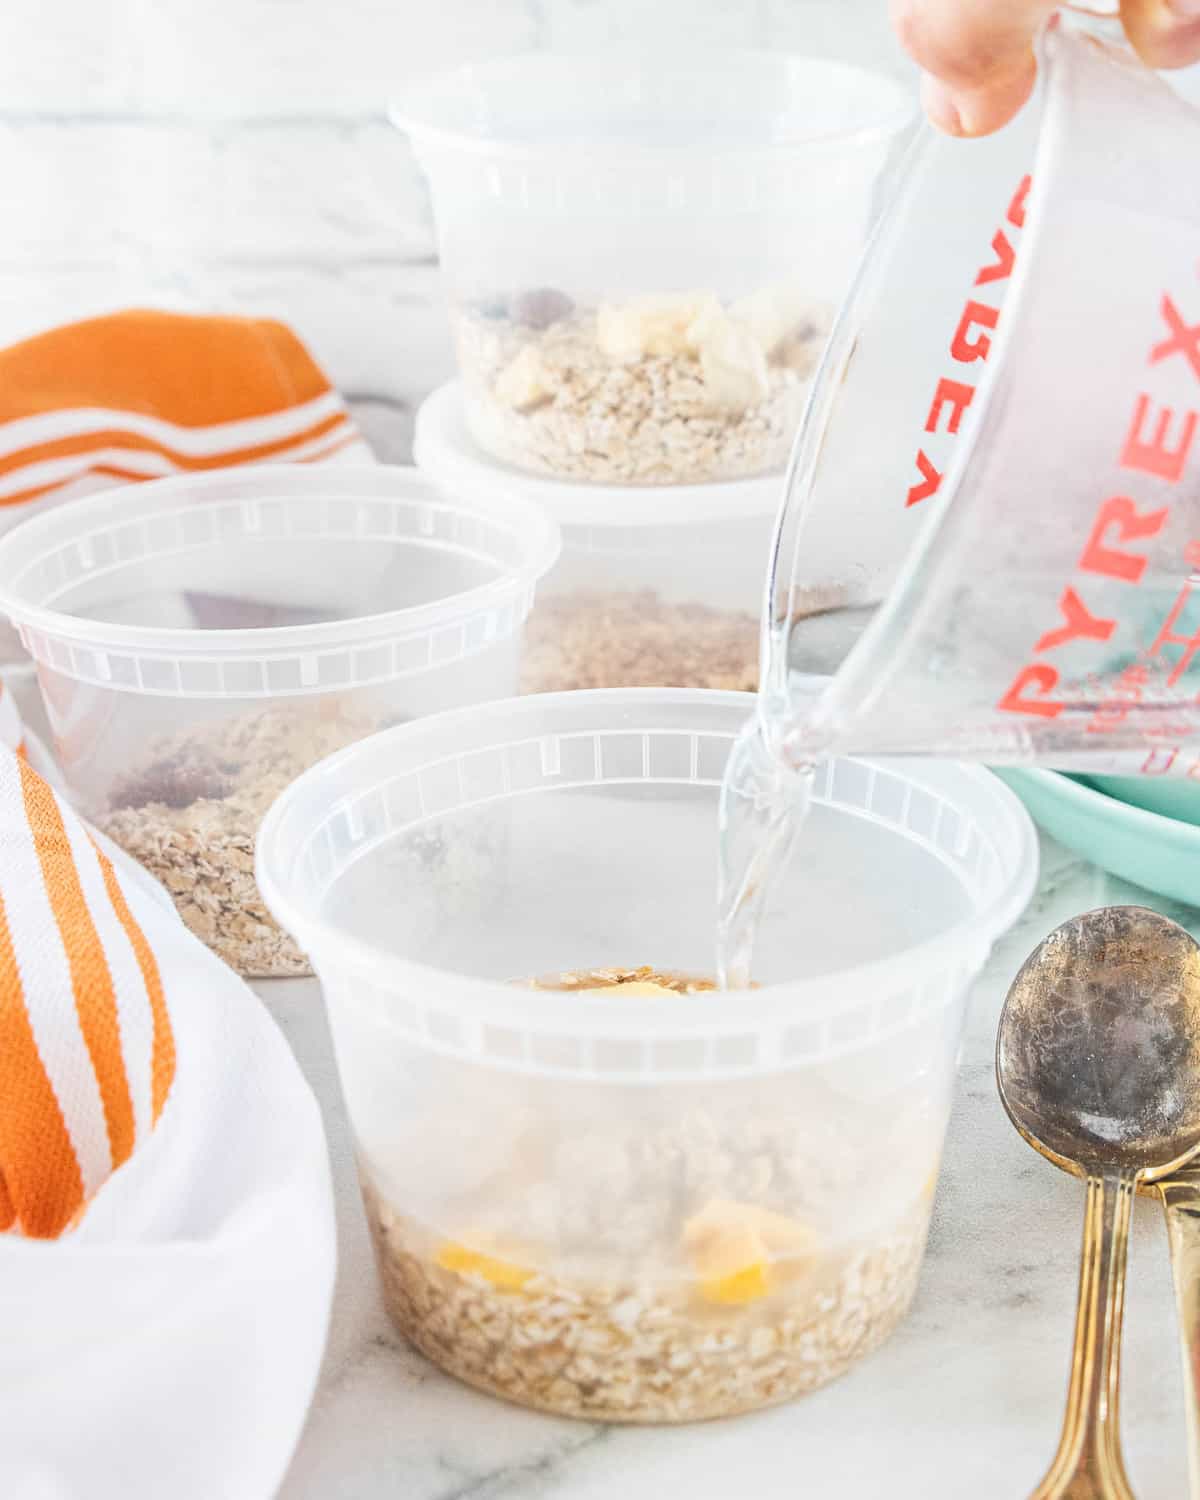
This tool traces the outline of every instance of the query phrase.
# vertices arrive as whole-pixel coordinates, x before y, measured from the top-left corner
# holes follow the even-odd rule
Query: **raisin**
[[[512,321],[524,327],[539,331],[546,329],[570,315],[575,305],[569,296],[554,288],[542,287],[518,293],[511,298],[508,311]]]
[[[135,808],[155,803],[174,809],[184,808],[201,799],[218,799],[229,795],[233,788],[232,780],[215,767],[190,764],[178,759],[169,758],[149,764],[139,775],[119,784],[113,793],[112,808]]]

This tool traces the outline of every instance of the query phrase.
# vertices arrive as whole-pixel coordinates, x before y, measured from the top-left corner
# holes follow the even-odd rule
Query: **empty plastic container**
[[[562,531],[563,549],[557,564],[545,579],[527,629],[521,681],[525,692],[640,686],[692,687],[753,690],[758,682],[759,632],[770,546],[784,483],[776,477],[659,489],[579,484],[524,474],[492,458],[475,442],[466,423],[461,385],[451,383],[432,394],[418,411],[414,452],[420,468],[456,492],[484,495],[519,492],[555,516]]]
[[[539,578],[558,555],[555,523],[520,498],[460,501],[407,467],[256,467],[120,487],[34,517],[0,540],[0,606],[14,621],[36,668],[59,762],[82,810],[169,887],[187,925],[244,974],[306,973],[306,959],[264,910],[253,882],[253,853],[257,822],[292,777],[333,750],[388,724],[515,691],[522,628]]]
[[[689,483],[777,471],[785,462],[823,339],[866,235],[876,177],[913,110],[908,90],[888,78],[827,59],[681,47],[668,53],[613,51],[588,56],[534,55],[464,67],[409,88],[392,110],[428,175],[472,432],[488,452],[530,470],[570,479],[617,484]]]
[[[811,822],[764,923],[754,992],[704,992],[713,970],[718,786],[733,739],[752,708],[749,695],[657,690],[558,694],[492,704],[393,729],[343,751],[301,777],[268,813],[259,842],[257,875],[268,906],[311,955],[325,990],[387,1305],[398,1327],[435,1362],[476,1386],[522,1403],[589,1419],[657,1422],[719,1416],[782,1400],[825,1383],[876,1347],[902,1319],[916,1286],[949,1105],[966,992],[997,935],[1016,918],[1036,880],[1036,840],[1024,809],[990,773],[953,764],[840,761],[820,768]]]

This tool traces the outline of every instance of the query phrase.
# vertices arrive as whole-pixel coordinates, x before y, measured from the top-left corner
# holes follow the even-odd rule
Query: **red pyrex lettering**
[[[1081,587],[1089,575],[1139,587],[1148,564],[1148,543],[1161,532],[1169,516],[1169,505],[1148,505],[1124,493],[1109,495],[1097,507],[1077,565]],[[1156,406],[1149,394],[1137,393],[1117,461],[1120,470],[1176,485],[1184,472],[1200,422],[1200,411],[1177,414],[1172,407]],[[1060,619],[1049,621],[1034,643],[1031,654],[1041,658],[1075,639],[1109,640],[1118,622],[1093,614],[1079,588],[1068,582],[1058,600]],[[1065,705],[1049,697],[1059,683],[1059,668],[1044,659],[1023,664],[997,704],[1002,711],[1053,719]],[[1168,646],[1181,648],[1167,682],[1174,686],[1200,651],[1200,633],[1177,629],[1193,590],[1200,587],[1200,578],[1186,580],[1147,655],[1154,659]],[[1164,295],[1159,307],[1170,336],[1152,345],[1147,358],[1149,365],[1176,354],[1184,356],[1200,380],[1200,324],[1188,327],[1170,296]],[[1089,727],[1088,733],[1103,733],[1118,727],[1145,691],[1149,672],[1143,663],[1125,668]],[[1149,773],[1169,770],[1176,756],[1164,749],[1152,751],[1143,769]],[[1176,733],[1183,725],[1159,725],[1161,733]]]
[[[967,300],[949,345],[950,357],[960,366],[986,361],[1000,314],[1000,308],[973,295]],[[974,395],[975,386],[968,381],[952,377],[941,377],[932,396],[924,431],[931,434],[940,431],[957,434],[962,418]],[[991,246],[995,259],[981,267],[974,279],[976,288],[1007,280],[1014,268],[1015,250],[1007,229],[1003,225],[993,236]],[[936,494],[943,476],[923,448],[919,448],[915,460],[918,479],[907,491],[906,506],[910,507]],[[1006,210],[1005,225],[1018,229],[1024,227],[1026,202],[1031,180],[1026,175]]]

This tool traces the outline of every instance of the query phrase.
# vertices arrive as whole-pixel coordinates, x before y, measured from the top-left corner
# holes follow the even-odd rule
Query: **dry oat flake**
[[[324,699],[252,712],[152,742],[143,761],[114,786],[107,812],[98,819],[105,832],[167,887],[185,924],[235,970],[248,978],[311,974],[306,957],[265,909],[254,878],[254,846],[259,823],[280,791],[315,762],[372,731],[377,726],[338,701]]]
[[[615,687],[686,687],[754,691],[758,680],[759,627],[757,618],[747,612],[721,609],[697,602],[668,602],[651,588],[622,592],[584,592],[540,597],[527,623],[523,647],[521,683],[524,693]]]
[[[622,484],[678,484],[752,476],[781,468],[786,461],[828,325],[827,311],[789,286],[774,286],[725,304],[712,293],[646,296],[584,308],[556,289],[542,288],[461,308],[455,326],[472,431],[489,452],[527,469],[573,479]]]

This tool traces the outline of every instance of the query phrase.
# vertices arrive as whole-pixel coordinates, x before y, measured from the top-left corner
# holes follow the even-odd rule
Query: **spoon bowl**
[[[1200,945],[1179,925],[1148,908],[1106,907],[1068,921],[1049,935],[1024,964],[1009,990],[1001,1020],[997,1046],[997,1075],[1002,1102],[1017,1129],[1036,1149],[1064,1169],[1084,1177],[1093,1166],[1125,1167],[1149,1181],[1166,1175],[1200,1149]]]
[[[1056,1458],[1030,1500],[1133,1500],[1120,1449],[1118,1412],[1120,1347],[1125,1271],[1133,1198],[1139,1184],[1168,1176],[1200,1152],[1200,948],[1184,929],[1157,913],[1141,907],[1108,907],[1076,917],[1052,932],[1024,963],[1008,992],[998,1032],[996,1063],[1000,1099],[1017,1129],[1042,1155],[1088,1182],[1073,1361],[1064,1426]]]

